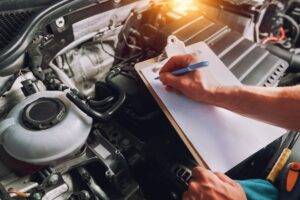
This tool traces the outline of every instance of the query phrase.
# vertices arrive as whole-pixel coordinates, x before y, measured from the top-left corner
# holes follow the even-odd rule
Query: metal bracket
[[[176,36],[172,35],[171,34],[168,38],[166,47],[165,48],[165,52],[168,58],[172,57],[176,55],[181,55],[186,54],[188,53],[186,49],[186,47],[183,41],[179,40]]]

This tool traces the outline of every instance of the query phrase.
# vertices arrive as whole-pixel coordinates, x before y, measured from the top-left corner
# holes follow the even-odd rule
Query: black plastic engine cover
[[[210,47],[239,80],[244,84],[248,85],[267,86],[273,86],[277,85],[279,79],[288,67],[288,63],[281,59],[271,54],[257,44],[247,39],[237,32],[232,30],[226,25],[216,22],[198,14],[192,14],[175,22],[161,31],[166,37],[170,35],[175,35],[187,45],[190,45],[202,41],[206,42]],[[157,41],[161,44],[163,41]]]

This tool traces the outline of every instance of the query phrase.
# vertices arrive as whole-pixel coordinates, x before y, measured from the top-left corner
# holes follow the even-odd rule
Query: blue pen
[[[209,62],[207,61],[201,61],[203,62],[196,63],[180,69],[176,70],[172,72],[171,72],[174,76],[178,76],[183,75],[187,73],[203,67],[205,67],[209,65]],[[156,77],[155,80],[157,80],[161,77]]]

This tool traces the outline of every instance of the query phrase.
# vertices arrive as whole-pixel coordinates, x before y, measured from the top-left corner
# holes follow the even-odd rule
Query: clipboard
[[[187,137],[174,119],[171,114],[161,100],[156,94],[155,92],[148,81],[147,81],[145,77],[141,72],[142,69],[149,67],[157,63],[156,59],[154,58],[149,60],[139,63],[135,65],[135,69],[138,74],[151,94],[154,98],[160,107],[171,124],[178,134],[181,139],[184,143],[194,158],[197,163],[201,166],[206,168],[209,169],[209,167],[208,166],[194,146]]]
[[[163,90],[163,86],[159,81],[155,82],[153,77],[157,76],[153,69],[164,64],[153,59],[140,63],[136,64],[135,69],[150,92],[194,158],[198,164],[208,169],[216,171],[226,172],[287,132],[284,129],[242,116],[222,108],[215,107],[211,105],[200,104],[190,100],[183,96],[177,96],[173,93],[168,93]],[[200,42],[187,47],[187,53],[192,53],[196,51],[202,52],[205,60],[209,60],[211,66],[207,67],[214,77],[218,81],[223,85],[242,85],[238,80],[204,42]],[[189,113],[183,109],[191,109]]]

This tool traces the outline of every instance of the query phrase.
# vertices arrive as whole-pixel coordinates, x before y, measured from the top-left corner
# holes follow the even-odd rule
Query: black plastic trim
[[[36,33],[41,27],[45,26],[58,17],[67,14],[80,7],[84,4],[85,5],[96,2],[93,0],[63,0],[50,6],[36,15],[27,25],[25,25],[21,33],[6,47],[0,51],[0,69],[4,69],[12,63],[25,52],[26,49],[29,45]]]

